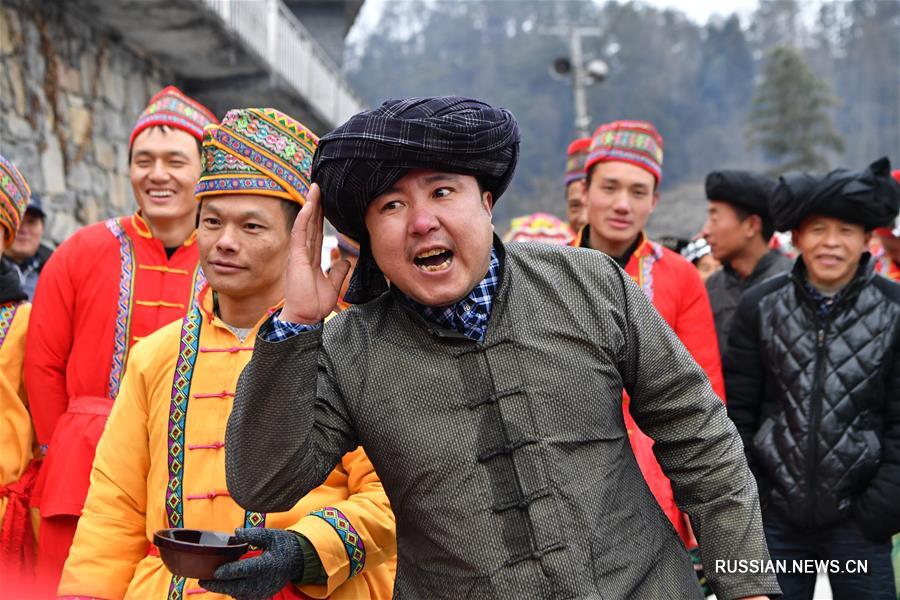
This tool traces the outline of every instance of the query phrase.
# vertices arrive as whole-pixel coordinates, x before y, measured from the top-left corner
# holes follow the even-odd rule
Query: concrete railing
[[[201,0],[215,11],[232,30],[263,59],[267,61],[270,69],[282,77],[326,120],[336,126],[364,108],[363,103],[341,74],[341,70],[325,53],[308,31],[280,0]]]

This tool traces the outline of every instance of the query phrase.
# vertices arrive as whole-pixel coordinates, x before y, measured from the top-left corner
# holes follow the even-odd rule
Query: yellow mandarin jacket
[[[6,385],[0,390],[0,486],[9,484],[19,479],[32,457],[33,430],[29,413],[22,375],[22,369],[24,354],[24,343],[31,307],[29,303],[12,304],[0,304],[0,376]],[[5,511],[7,498],[0,498],[0,522]]]
[[[31,304],[27,303],[0,303],[0,377],[3,381],[0,388],[0,489],[19,480],[33,457],[33,428],[29,412],[22,374],[25,345],[25,336],[28,326]],[[0,493],[0,523],[2,523],[9,498]]]
[[[395,520],[380,481],[361,447],[346,455],[324,483],[302,499],[288,512],[264,515],[246,512],[229,497],[225,481],[224,446],[225,430],[238,377],[249,360],[261,319],[242,343],[212,311],[212,294],[207,286],[200,294],[200,306],[191,310],[185,319],[166,326],[137,344],[132,351],[120,393],[99,444],[92,470],[89,493],[59,588],[59,594],[105,598],[223,598],[200,588],[196,581],[172,577],[158,557],[147,553],[155,531],[171,526],[224,531],[251,525],[294,530],[305,535],[316,549],[328,577],[326,585],[301,585],[299,591],[313,598],[354,599],[391,597],[394,580],[388,566],[396,556]],[[362,553],[346,540],[334,515],[343,515],[361,540]]]
[[[30,587],[33,571],[40,518],[37,509],[29,509],[31,491],[37,476],[39,461],[31,461],[36,457],[33,428],[22,376],[26,334],[32,304],[15,301],[0,303],[0,581],[11,595]]]

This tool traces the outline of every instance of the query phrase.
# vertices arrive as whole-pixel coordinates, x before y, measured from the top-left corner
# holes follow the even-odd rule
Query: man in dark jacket
[[[45,216],[40,197],[33,191],[15,240],[4,252],[4,256],[8,258],[20,278],[20,285],[30,299],[32,300],[40,272],[52,253],[52,249],[41,243],[45,227]]]
[[[835,598],[895,599],[890,554],[890,536],[900,530],[900,309],[900,285],[874,273],[866,248],[872,229],[891,221],[899,211],[900,186],[889,177],[889,162],[885,157],[861,172],[838,170],[825,175],[785,174],[770,201],[775,227],[792,231],[794,245],[801,253],[792,271],[770,279],[745,293],[734,317],[725,364],[729,414],[738,427],[759,485],[767,540],[773,559],[817,559],[835,561],[827,566]],[[791,570],[777,575],[786,599],[812,598],[816,573]],[[867,560],[867,572],[859,573],[850,561]]]
[[[714,258],[723,263],[723,268],[709,277],[706,283],[722,357],[726,355],[728,334],[733,315],[742,294],[750,287],[774,275],[790,270],[791,260],[767,246],[774,230],[768,207],[768,200],[776,182],[760,174],[748,171],[723,170],[711,172],[707,177],[705,186],[708,203],[708,217],[701,233],[709,244]]]
[[[705,376],[641,290],[607,255],[582,249],[535,244],[503,244],[493,234],[492,207],[510,182],[518,154],[518,128],[512,114],[475,100],[451,97],[396,100],[358,115],[322,139],[313,161],[313,177],[322,187],[321,203],[313,189],[294,227],[284,309],[262,327],[252,359],[240,378],[225,440],[228,488],[239,505],[271,511],[325,476],[344,446],[363,444],[379,474],[398,521],[398,562],[394,598],[701,598],[701,593],[686,551],[644,481],[632,451],[621,408],[623,387],[630,393],[633,419],[655,440],[654,449],[682,508],[691,516],[717,597],[731,599],[779,592],[772,574],[714,567],[731,559],[767,561],[755,484],[744,459],[737,433]],[[360,257],[347,294],[354,305],[320,326],[334,305],[346,266],[332,268],[330,279],[320,269],[323,211],[339,231],[360,241]],[[298,560],[277,551],[265,552],[256,573],[278,582],[297,577]],[[241,591],[240,566],[217,573],[224,591]],[[335,513],[355,541],[359,525]],[[366,549],[352,544],[347,553],[364,562]],[[264,572],[262,563],[281,566]]]

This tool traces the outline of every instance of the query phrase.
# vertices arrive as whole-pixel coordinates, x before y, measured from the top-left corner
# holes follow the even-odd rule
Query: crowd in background
[[[0,157],[0,204],[4,254],[0,276],[0,390],[2,394],[0,584],[11,597],[173,597],[213,593],[213,583],[171,575],[163,565],[152,534],[164,528],[291,530],[303,557],[302,575],[278,594],[341,598],[389,597],[396,568],[395,518],[373,467],[362,448],[349,452],[321,486],[281,513],[247,511],[231,498],[225,475],[225,431],[240,376],[265,321],[283,307],[291,226],[311,192],[310,170],[319,139],[301,124],[273,109],[231,110],[223,120],[171,85],[154,96],[134,127],[129,144],[129,165],[137,212],[84,227],[53,251],[41,242],[45,217],[40,198],[9,159]],[[563,196],[568,223],[546,213],[517,218],[503,241],[565,245],[606,254],[634,281],[702,370],[736,428],[759,491],[765,538],[772,559],[866,559],[868,573],[832,573],[834,598],[896,598],[900,564],[900,505],[900,177],[887,158],[826,173],[786,173],[777,179],[745,170],[716,170],[706,176],[707,221],[694,240],[650,239],[644,230],[662,196],[663,138],[651,122],[620,119],[569,145]],[[630,394],[621,389],[622,420],[645,482],[687,551],[706,593],[712,565],[703,560],[703,544],[654,450],[655,441],[629,411]],[[368,241],[341,232],[331,256],[340,291],[329,312],[349,310],[372,261]],[[811,598],[816,573],[777,574],[784,598]],[[259,533],[246,539],[277,557],[278,538]]]

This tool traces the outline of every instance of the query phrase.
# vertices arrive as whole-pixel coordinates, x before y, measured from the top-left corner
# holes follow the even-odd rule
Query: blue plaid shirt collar
[[[499,286],[501,273],[500,262],[495,247],[491,253],[491,258],[487,273],[484,279],[474,287],[468,295],[455,303],[444,307],[431,307],[420,304],[401,294],[397,294],[404,302],[427,321],[459,333],[478,342],[483,342],[485,337],[494,297]]]

